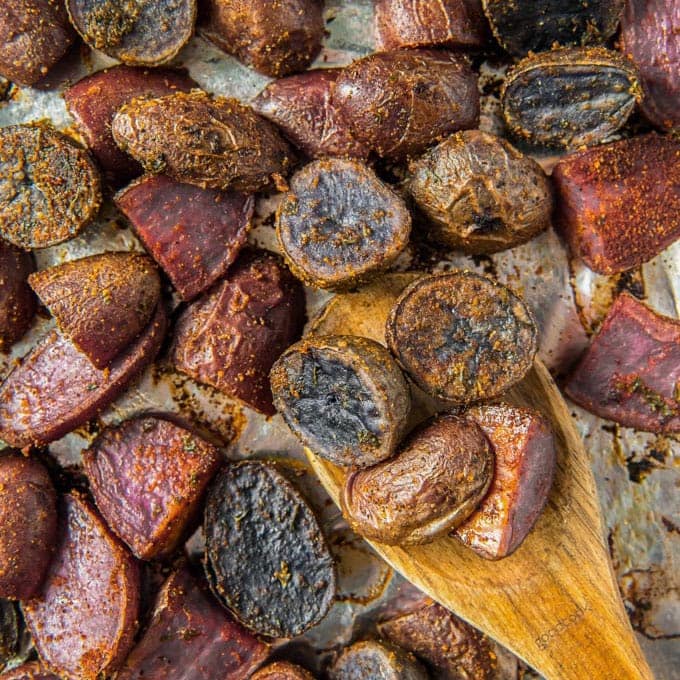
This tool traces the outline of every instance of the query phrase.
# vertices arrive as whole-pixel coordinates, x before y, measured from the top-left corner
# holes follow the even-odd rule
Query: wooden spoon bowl
[[[587,455],[561,394],[544,365],[537,359],[530,373],[503,398],[516,405],[533,407],[551,419],[555,431],[558,450],[557,473],[547,506],[529,536],[513,555],[498,561],[486,561],[453,538],[443,538],[424,546],[394,547],[370,543],[388,564],[435,600],[503,644],[550,680],[624,680],[653,679],[626,615],[605,544],[595,482]],[[311,334],[346,334],[370,337],[384,344],[385,319],[401,291],[418,275],[392,274],[358,292],[335,296],[313,324]],[[346,472],[307,451],[312,467],[337,504]],[[418,420],[436,410],[436,404],[414,388],[414,411]]]

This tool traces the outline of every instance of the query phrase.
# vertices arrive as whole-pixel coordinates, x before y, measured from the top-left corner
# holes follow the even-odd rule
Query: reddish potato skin
[[[26,600],[33,596],[41,584],[47,570],[57,538],[57,500],[55,490],[45,467],[35,459],[28,458],[16,453],[1,453],[0,458],[0,597],[15,600]]]
[[[199,382],[203,382],[267,415],[275,414],[269,380],[269,372],[273,364],[283,351],[300,337],[305,320],[305,299],[302,287],[276,255],[263,252],[248,252],[238,261],[224,281],[186,308],[177,321],[170,358],[176,368]]]
[[[453,534],[466,545],[486,559],[500,559],[513,553],[527,536],[544,508],[551,488],[556,467],[556,451],[553,433],[547,420],[538,412],[505,404],[479,406],[466,411],[465,417],[474,421],[483,431],[492,445],[495,456],[494,476],[486,496],[478,508]]]
[[[28,276],[35,270],[35,266],[32,255],[10,244],[0,240],[0,352],[7,352],[13,343],[20,339],[29,328],[36,310],[36,300],[27,282]]]
[[[297,665],[285,661],[283,662],[276,662],[265,667],[255,673],[250,680],[313,680],[313,676],[309,672]]]
[[[447,135],[458,130],[477,127],[479,119],[479,96],[476,76],[465,58],[445,51],[423,50],[398,50],[366,56],[345,67],[337,80],[333,96],[333,103],[357,140],[375,150],[380,156],[399,159],[417,154],[430,145]]]
[[[0,15],[0,74],[10,80],[20,85],[30,86],[44,77],[48,72],[65,54],[75,39],[75,32],[71,26],[62,0],[5,0]]]
[[[218,449],[198,436],[168,420],[154,417],[145,417],[126,421],[117,427],[106,430],[83,455],[83,463],[97,507],[111,528],[130,548],[134,555],[145,561],[171,554],[180,544],[194,525],[206,487],[222,461]]]
[[[58,676],[46,671],[40,662],[35,661],[26,663],[12,670],[0,674],[0,680],[60,680]]]
[[[15,448],[46,445],[82,425],[109,405],[158,353],[166,330],[166,313],[160,304],[152,320],[139,338],[104,371],[97,370],[86,357],[67,339],[56,331],[51,331],[19,362],[0,387],[0,438]]]
[[[111,132],[111,124],[117,109],[139,96],[158,97],[179,91],[188,92],[199,86],[184,71],[160,68],[152,69],[118,65],[111,68],[102,70],[84,78],[66,90],[64,94],[66,105],[88,147],[99,163],[109,184],[115,187],[121,186],[134,177],[144,172],[140,164],[117,147]]]
[[[261,115],[267,118],[278,126],[290,141],[306,155],[313,159],[332,157],[366,159],[370,150],[367,146],[355,140],[347,125],[342,121],[334,104],[332,94],[341,69],[316,69],[274,81],[265,88],[252,103],[253,108]]]
[[[224,275],[246,242],[254,207],[254,197],[238,193],[207,189],[177,182],[165,175],[143,177],[117,194],[114,201],[131,223],[147,250],[168,276],[182,299],[188,301],[203,292]]]
[[[609,276],[636,267],[653,258],[680,236],[680,143],[671,138],[649,134],[600,146],[565,156],[554,168],[552,176],[556,190],[556,225],[575,256],[581,257],[592,271]]]
[[[186,678],[193,680],[245,680],[268,655],[268,647],[230,617],[188,570],[184,567],[169,576],[158,595],[149,626],[117,675],[117,680],[182,680]]]
[[[565,387],[566,394],[575,402],[592,413],[625,426],[658,433],[680,433],[680,321],[658,314],[631,295],[625,292],[616,299],[596,336],[567,381]]]
[[[116,669],[131,649],[136,631],[139,606],[140,586],[138,565],[128,552],[109,531],[102,520],[83,498],[75,494],[66,494],[60,508],[60,541],[39,596],[23,604],[24,615],[41,658],[48,669],[62,677],[77,680],[93,680]]]

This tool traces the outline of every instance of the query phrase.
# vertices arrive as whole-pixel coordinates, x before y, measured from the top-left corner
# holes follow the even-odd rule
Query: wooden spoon
[[[624,610],[605,545],[595,483],[586,452],[561,395],[543,364],[538,359],[527,377],[504,398],[517,405],[531,406],[551,418],[558,442],[558,468],[548,505],[525,541],[513,555],[498,561],[486,561],[451,537],[423,546],[393,547],[372,543],[373,548],[398,572],[437,601],[507,647],[550,680],[624,680],[653,679]],[[412,274],[393,274],[357,292],[334,297],[312,326],[312,333],[362,335],[384,343],[385,319],[399,294],[416,276]],[[337,504],[345,475],[343,470],[307,452],[311,463],[324,486]],[[416,411],[433,409],[415,389]]]

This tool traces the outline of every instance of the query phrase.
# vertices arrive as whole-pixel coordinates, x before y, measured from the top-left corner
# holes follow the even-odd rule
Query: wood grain
[[[653,680],[625,612],[605,545],[595,483],[587,455],[563,399],[546,368],[538,359],[527,377],[505,397],[510,403],[534,407],[552,420],[558,444],[558,470],[548,504],[529,536],[513,555],[500,561],[485,561],[453,538],[444,538],[428,545],[403,548],[371,543],[376,551],[398,572],[443,605],[505,645],[550,680]],[[363,335],[384,343],[384,322],[397,296],[416,275],[395,273],[358,292],[334,297],[312,326],[311,333]],[[307,451],[312,466],[336,504],[345,472]],[[415,390],[417,420],[437,406]]]

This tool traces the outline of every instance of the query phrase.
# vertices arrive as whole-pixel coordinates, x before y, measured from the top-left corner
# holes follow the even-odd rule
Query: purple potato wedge
[[[21,338],[31,325],[37,306],[35,297],[28,283],[28,277],[35,269],[35,265],[32,255],[10,244],[0,240],[0,352],[7,352],[13,344]]]
[[[330,680],[368,680],[369,678],[378,680],[425,680],[429,677],[425,669],[417,660],[414,655],[389,643],[366,640],[345,648],[329,671]]]

